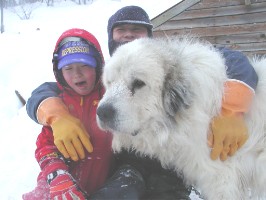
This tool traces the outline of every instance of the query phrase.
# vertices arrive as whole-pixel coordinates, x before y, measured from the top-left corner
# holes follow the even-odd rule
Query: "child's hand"
[[[67,171],[63,170],[56,170],[58,171],[52,173],[48,175],[48,182],[50,186],[50,199],[55,200],[59,199],[72,200],[86,200],[86,194],[79,189],[79,188],[72,177]]]

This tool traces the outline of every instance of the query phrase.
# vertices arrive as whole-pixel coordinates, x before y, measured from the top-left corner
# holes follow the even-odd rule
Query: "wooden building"
[[[189,33],[190,34],[197,35],[206,39],[216,46],[226,46],[236,50],[239,50],[248,55],[258,54],[259,55],[266,55],[266,0],[183,0],[151,20],[154,26],[154,36],[156,37],[185,34]]]

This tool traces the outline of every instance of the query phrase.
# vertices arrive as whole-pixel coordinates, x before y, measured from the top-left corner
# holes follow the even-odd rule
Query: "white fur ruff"
[[[113,149],[118,152],[123,148],[127,149],[134,148],[140,153],[158,159],[164,167],[174,169],[178,174],[182,174],[187,184],[195,186],[201,193],[205,199],[211,200],[218,199],[222,200],[261,199],[266,198],[266,101],[266,59],[255,59],[251,61],[259,77],[259,81],[252,107],[245,119],[249,130],[249,138],[245,145],[237,151],[235,155],[223,162],[219,160],[214,161],[210,159],[210,149],[207,145],[207,133],[211,119],[219,113],[223,93],[224,83],[227,78],[224,60],[218,51],[207,43],[194,39],[152,39],[146,38],[133,41],[119,48],[104,68],[103,81],[107,91],[99,104],[97,120],[100,128],[114,132]]]

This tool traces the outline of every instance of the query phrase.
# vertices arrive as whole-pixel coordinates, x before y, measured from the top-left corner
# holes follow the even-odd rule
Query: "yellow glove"
[[[75,161],[85,158],[85,154],[83,145],[88,152],[92,152],[93,150],[92,144],[91,144],[89,135],[80,120],[72,116],[60,98],[56,97],[50,97],[42,102],[38,108],[37,113],[38,123],[45,125],[49,125],[52,127],[54,138],[54,142],[58,149],[63,155],[66,158],[70,158]]]
[[[244,84],[240,82],[234,81],[227,81],[225,85],[225,93],[223,98],[222,109],[221,114],[213,119],[211,126],[211,131],[208,136],[208,145],[213,148],[210,155],[211,159],[216,160],[219,156],[222,161],[226,160],[228,155],[233,156],[236,151],[245,143],[248,138],[248,130],[245,123],[244,119],[244,115],[249,109],[252,100],[254,95],[254,91]]]

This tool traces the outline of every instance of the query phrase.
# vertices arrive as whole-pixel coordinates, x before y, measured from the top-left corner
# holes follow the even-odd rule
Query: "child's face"
[[[65,80],[72,89],[77,93],[81,95],[86,95],[90,93],[93,89],[95,84],[96,77],[96,73],[95,68],[93,68],[87,65],[80,63],[74,63],[63,67],[62,70],[63,76]]]

